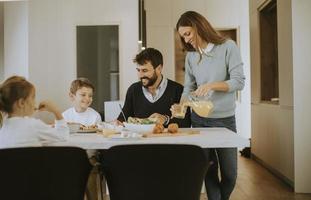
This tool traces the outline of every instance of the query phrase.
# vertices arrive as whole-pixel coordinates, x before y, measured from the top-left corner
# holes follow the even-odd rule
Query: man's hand
[[[113,124],[117,126],[124,126],[123,122],[120,121],[116,119],[116,120],[113,121]]]
[[[158,113],[154,113],[147,118],[156,118],[157,123],[164,124],[168,119],[167,120],[168,117],[164,115],[162,115]]]

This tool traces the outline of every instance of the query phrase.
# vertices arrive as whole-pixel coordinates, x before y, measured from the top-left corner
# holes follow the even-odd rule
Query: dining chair
[[[126,145],[114,146],[103,153],[102,166],[107,182],[110,198],[110,200],[199,200],[203,181],[205,175],[208,167],[208,162],[201,147],[190,145],[168,144],[137,144],[133,145]]]
[[[26,147],[22,148],[0,149],[0,199],[15,200],[29,199],[34,200],[83,200],[86,185],[91,166],[88,160],[85,150],[74,147]]]

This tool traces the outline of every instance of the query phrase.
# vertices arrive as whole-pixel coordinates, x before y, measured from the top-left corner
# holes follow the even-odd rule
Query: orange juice
[[[193,111],[199,115],[199,116],[204,117],[208,117],[212,110],[213,109],[213,105],[211,101],[192,101],[194,102],[189,102],[189,106],[193,109]]]
[[[187,112],[187,107],[191,107],[193,111],[197,113],[199,116],[204,117],[208,117],[208,116],[212,111],[213,107],[213,103],[210,101],[199,100],[197,101],[188,101],[181,103],[177,105],[174,105],[175,113],[173,113],[173,117],[178,118],[185,118],[186,110]]]

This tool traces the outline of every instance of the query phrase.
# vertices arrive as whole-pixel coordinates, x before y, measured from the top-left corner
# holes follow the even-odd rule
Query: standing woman
[[[176,28],[181,38],[182,44],[187,51],[185,62],[185,79],[183,95],[184,99],[191,93],[197,96],[209,96],[214,105],[214,111],[206,118],[201,117],[192,111],[191,117],[192,127],[224,127],[236,132],[235,111],[235,92],[244,88],[244,77],[241,58],[238,47],[235,42],[220,35],[210,24],[205,17],[194,11],[188,11],[181,15],[176,25]],[[237,148],[217,148],[215,149],[206,149],[206,154],[210,156],[212,163],[206,175],[205,180],[207,195],[209,200],[228,200],[234,188],[237,176]],[[220,167],[221,177],[219,181],[218,172],[218,165]]]

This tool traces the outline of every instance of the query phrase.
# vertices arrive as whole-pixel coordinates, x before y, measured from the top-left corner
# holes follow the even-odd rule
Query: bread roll
[[[171,133],[177,133],[178,132],[178,128],[179,128],[177,123],[172,123],[168,125],[168,132]]]
[[[158,123],[156,123],[154,128],[153,131],[154,134],[159,134],[163,133],[164,129],[164,126],[162,124]]]

